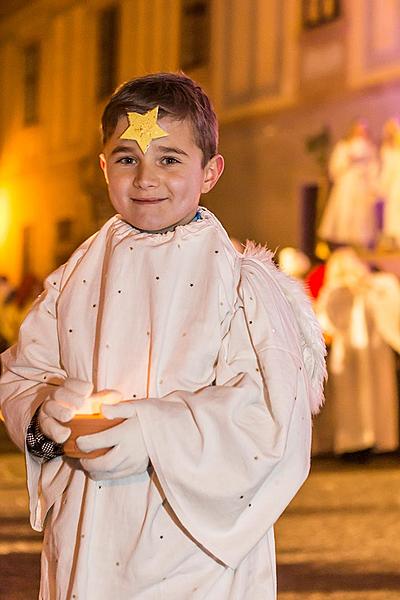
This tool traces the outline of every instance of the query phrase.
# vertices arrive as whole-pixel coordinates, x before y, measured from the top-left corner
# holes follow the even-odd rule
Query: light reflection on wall
[[[0,246],[4,245],[7,239],[9,231],[10,223],[10,203],[9,196],[6,190],[0,188]]]

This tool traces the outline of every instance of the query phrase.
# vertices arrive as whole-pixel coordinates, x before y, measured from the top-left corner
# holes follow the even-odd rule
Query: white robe
[[[390,296],[394,276],[386,274],[367,275],[354,286],[323,286],[316,304],[317,313],[325,330],[332,339],[328,362],[329,381],[326,391],[326,413],[319,416],[315,424],[314,453],[333,451],[338,454],[358,451],[370,448],[383,452],[392,451],[398,447],[398,399],[396,379],[395,356],[387,341],[394,347],[400,343],[399,311]],[[399,301],[398,283],[395,287],[395,300]]]
[[[400,148],[397,146],[392,146],[384,145],[381,154],[380,192],[384,199],[384,208],[383,233],[386,238],[393,239],[397,246],[400,246]]]
[[[21,327],[19,344],[4,356],[5,370],[0,387],[3,414],[12,439],[24,449],[26,428],[34,412],[52,386],[60,384],[67,376],[94,382],[96,389],[116,388],[128,399],[137,399],[138,416],[152,466],[146,473],[112,481],[93,482],[85,473],[77,460],[60,457],[43,465],[26,453],[32,527],[40,531],[47,515],[42,556],[41,599],[46,600],[128,600],[199,600],[273,600],[276,596],[276,584],[273,525],[308,475],[310,450],[311,410],[318,407],[324,373],[324,349],[317,323],[304,296],[295,283],[276,270],[267,251],[251,247],[243,257],[234,250],[222,226],[209,211],[202,209],[203,219],[164,234],[140,233],[115,216],[74,254],[68,262],[47,279],[45,291]]]
[[[374,207],[377,185],[378,165],[374,146],[368,141],[361,138],[354,138],[349,140],[342,140],[337,143],[333,150],[329,165],[330,176],[333,182],[333,186],[318,229],[318,235],[323,239],[339,244],[353,244],[367,247],[376,238],[376,227]]]

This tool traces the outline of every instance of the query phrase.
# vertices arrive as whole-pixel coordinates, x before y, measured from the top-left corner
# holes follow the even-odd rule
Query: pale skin
[[[203,156],[202,151],[195,143],[191,122],[187,120],[180,121],[167,117],[157,121],[161,128],[168,133],[167,137],[153,140],[144,155],[135,141],[120,139],[127,126],[127,117],[121,117],[113,134],[106,144],[100,158],[100,164],[107,182],[111,201],[115,209],[128,223],[139,229],[154,232],[158,232],[190,222],[195,215],[201,194],[209,192],[216,184],[223,171],[224,165],[223,157],[218,154],[210,159],[203,168],[202,164]]]
[[[120,118],[113,134],[106,143],[99,160],[108,186],[110,199],[115,209],[125,221],[137,229],[157,233],[172,230],[177,226],[189,223],[196,213],[201,195],[210,191],[216,184],[224,169],[224,160],[220,154],[215,155],[203,166],[203,154],[201,149],[196,145],[191,122],[187,120],[181,121],[167,117],[158,120],[158,124],[169,136],[151,141],[145,155],[134,140],[119,139],[129,124],[126,116]],[[122,477],[144,471],[147,467],[148,459],[136,413],[134,401],[124,401],[119,392],[111,389],[116,403],[112,406],[102,406],[102,413],[109,419],[124,417],[126,421],[104,432],[78,438],[77,443],[81,450],[88,452],[95,449],[107,447],[111,448],[105,455],[94,459],[82,459],[81,464],[93,479],[108,479]],[[43,403],[39,415],[40,428],[48,437],[59,443],[65,442],[71,431],[64,424],[71,419],[93,389],[90,383],[67,380],[64,385]]]

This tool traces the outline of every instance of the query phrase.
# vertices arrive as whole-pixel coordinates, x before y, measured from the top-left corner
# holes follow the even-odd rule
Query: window
[[[111,94],[115,89],[117,81],[118,55],[119,17],[119,10],[117,6],[108,6],[100,11],[98,15],[98,68],[97,91],[97,98],[100,100]]]
[[[181,59],[181,66],[183,70],[190,70],[207,65],[209,61],[210,45],[210,0],[182,0],[181,29],[180,51]]]
[[[40,63],[40,47],[38,43],[32,43],[24,48],[23,54],[24,66],[23,64],[24,82],[24,123],[27,125],[36,124],[39,120],[39,85]]]
[[[302,9],[302,13],[303,27],[306,29],[314,28],[333,21],[339,18],[341,13],[340,0],[303,0]]]

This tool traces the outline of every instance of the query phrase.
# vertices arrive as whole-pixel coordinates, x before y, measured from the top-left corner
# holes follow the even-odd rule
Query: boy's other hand
[[[111,448],[105,455],[92,459],[81,459],[81,464],[92,479],[97,480],[117,479],[145,472],[148,466],[149,458],[145,445],[139,421],[136,412],[135,401],[124,401],[113,405],[102,405],[102,413],[107,419],[125,418],[124,422],[101,432],[77,438],[76,443],[80,450],[88,452],[102,448]]]
[[[89,397],[93,390],[93,384],[85,381],[71,378],[67,378],[61,386],[54,390],[49,397],[42,405],[39,412],[39,426],[43,434],[57,443],[63,443],[70,437],[71,429],[61,424],[72,419],[75,413],[83,404],[85,399]]]

